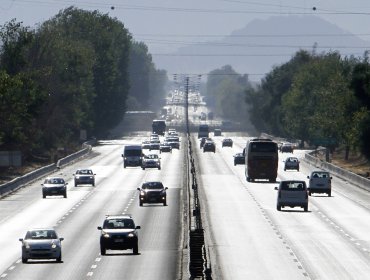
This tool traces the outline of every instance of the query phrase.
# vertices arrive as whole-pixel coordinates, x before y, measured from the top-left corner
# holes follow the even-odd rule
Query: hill
[[[367,47],[370,43],[316,16],[306,15],[308,16],[278,16],[263,20],[254,20],[241,29],[233,32],[228,36],[216,41],[209,41],[202,43],[196,43],[180,48],[175,52],[167,56],[152,56],[157,67],[167,70],[169,74],[176,73],[207,73],[222,66],[229,64],[240,74],[249,74],[251,80],[259,80],[262,74],[271,71],[272,67],[288,61],[298,49],[304,49],[318,53],[338,50],[343,55],[349,55],[362,56]]]

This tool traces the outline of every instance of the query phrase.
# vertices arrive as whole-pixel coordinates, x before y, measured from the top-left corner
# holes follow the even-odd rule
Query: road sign
[[[314,138],[316,139],[312,139],[314,140],[312,141],[314,145],[319,146],[332,146],[337,144],[337,142],[335,138]]]

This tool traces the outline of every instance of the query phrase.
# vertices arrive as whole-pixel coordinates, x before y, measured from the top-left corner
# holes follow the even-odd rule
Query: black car
[[[244,157],[243,153],[238,153],[234,155],[234,166],[241,164],[244,165],[245,163],[245,155]]]
[[[76,187],[79,185],[89,184],[93,186],[95,186],[95,175],[91,169],[79,169],[74,173],[76,174],[73,174],[75,178],[74,179],[74,186]]]
[[[280,149],[282,153],[286,152],[287,153],[293,153],[293,147],[292,145],[288,143],[284,143],[281,147]]]
[[[137,230],[140,229],[140,226],[135,226],[134,219],[130,216],[132,215],[124,214],[122,215],[106,216],[102,227],[96,227],[101,230],[100,243],[100,247],[101,255],[106,255],[106,250],[123,250],[132,249],[134,254],[138,254],[138,234]]]
[[[222,143],[222,147],[232,147],[233,145],[233,140],[230,138],[227,138],[223,139]]]
[[[166,200],[166,190],[169,188],[162,186],[164,185],[160,182],[154,181],[156,182],[147,182],[143,183],[141,188],[137,188],[140,192],[139,200],[139,204],[141,207],[145,203],[161,203],[165,206],[167,205]]]
[[[203,147],[203,152],[205,152],[210,151],[215,153],[215,148],[216,150],[214,142],[208,141],[206,141]]]
[[[64,196],[64,198],[67,198],[67,187],[68,183],[66,183],[64,179],[60,177],[49,177],[45,179],[43,184],[40,185],[44,186],[42,188],[42,194],[43,198],[46,198],[46,196]]]

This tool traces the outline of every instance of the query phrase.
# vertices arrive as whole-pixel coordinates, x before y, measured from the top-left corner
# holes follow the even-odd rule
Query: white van
[[[329,172],[323,171],[314,171],[307,177],[309,180],[309,195],[311,196],[312,193],[327,193],[330,198],[331,195],[331,183],[332,177],[331,177]]]
[[[123,161],[123,167],[126,168],[126,166],[140,166],[141,168],[143,155],[142,146],[140,145],[126,145],[124,148],[123,155],[122,153]]]

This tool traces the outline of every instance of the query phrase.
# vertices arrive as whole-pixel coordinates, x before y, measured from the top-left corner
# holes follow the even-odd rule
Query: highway
[[[59,171],[68,181],[68,198],[56,197],[41,198],[41,181],[36,182],[25,188],[1,200],[0,240],[1,254],[0,263],[1,279],[181,279],[180,265],[182,261],[182,204],[182,151],[175,150],[171,153],[162,153],[162,169],[143,170],[139,167],[123,169],[121,154],[125,143],[141,143],[143,136],[136,139],[125,139],[118,141],[108,141],[94,148],[92,154],[87,158]],[[100,231],[96,228],[102,224],[106,214],[119,214],[128,213],[132,214],[136,224],[141,226],[139,234],[139,255],[132,255],[132,250],[122,251],[107,251],[107,256],[101,256],[99,244]],[[63,263],[32,260],[25,264],[20,263],[21,244],[18,239],[24,236],[27,229],[33,227],[45,227],[54,225],[59,235],[65,239],[62,243]],[[143,181],[160,180],[168,190],[168,206],[149,204],[139,207],[137,189]],[[86,186],[74,187],[72,174],[79,167],[91,167],[96,174],[96,187]]]
[[[302,208],[285,208],[280,212],[276,210],[277,192],[274,188],[277,184],[262,181],[254,183],[246,182],[243,165],[234,166],[232,155],[243,150],[246,142],[246,137],[234,137],[234,148],[221,147],[221,137],[214,137],[216,141],[216,153],[203,153],[198,146],[197,153],[200,167],[202,210],[206,222],[204,227],[208,237],[208,245],[210,253],[214,279],[368,279],[370,272],[370,193],[350,186],[350,183],[334,178],[332,184],[333,190],[332,197],[315,193],[309,199],[309,212],[304,213]],[[293,154],[279,153],[279,168],[277,181],[292,179],[306,180],[313,168],[302,161],[300,171],[283,171],[283,159]],[[294,155],[301,159],[305,156],[303,151],[295,151]]]
[[[187,250],[184,237],[186,228],[184,224],[184,205],[186,188],[184,178],[184,149],[161,154],[162,170],[150,169],[144,171],[140,168],[123,168],[121,155],[124,144],[139,143],[147,136],[139,135],[121,139],[101,142],[89,156],[62,169],[54,175],[61,174],[68,182],[68,198],[56,197],[41,198],[41,179],[0,200],[0,279],[188,279],[183,252]],[[243,149],[248,138],[239,134],[225,134],[215,138],[217,153],[203,153],[200,149],[198,140],[193,136],[198,178],[203,224],[214,279],[368,279],[370,274],[370,193],[354,187],[338,178],[334,178],[332,197],[316,194],[309,198],[309,211],[305,213],[301,208],[284,208],[280,213],[276,209],[276,183],[260,182],[246,182],[243,165],[233,165],[233,155]],[[99,248],[99,231],[96,226],[101,227],[105,214],[130,213],[141,228],[139,232],[139,255],[132,255],[132,251],[107,251],[107,256],[101,256]],[[29,227],[55,226],[59,235],[65,239],[62,243],[63,262],[43,261],[30,261],[26,264],[21,263],[21,243],[17,240],[23,237]],[[167,207],[160,204],[139,206],[137,189],[144,181],[159,180],[168,188]],[[283,159],[292,154],[279,154],[278,181],[291,178],[307,180],[306,176],[314,169],[302,160],[300,171],[283,171]],[[91,167],[96,174],[96,186],[73,186],[73,173],[79,167]],[[220,147],[223,136],[230,136],[234,141],[234,147]],[[294,155],[301,159],[305,156],[303,151],[295,151]]]

